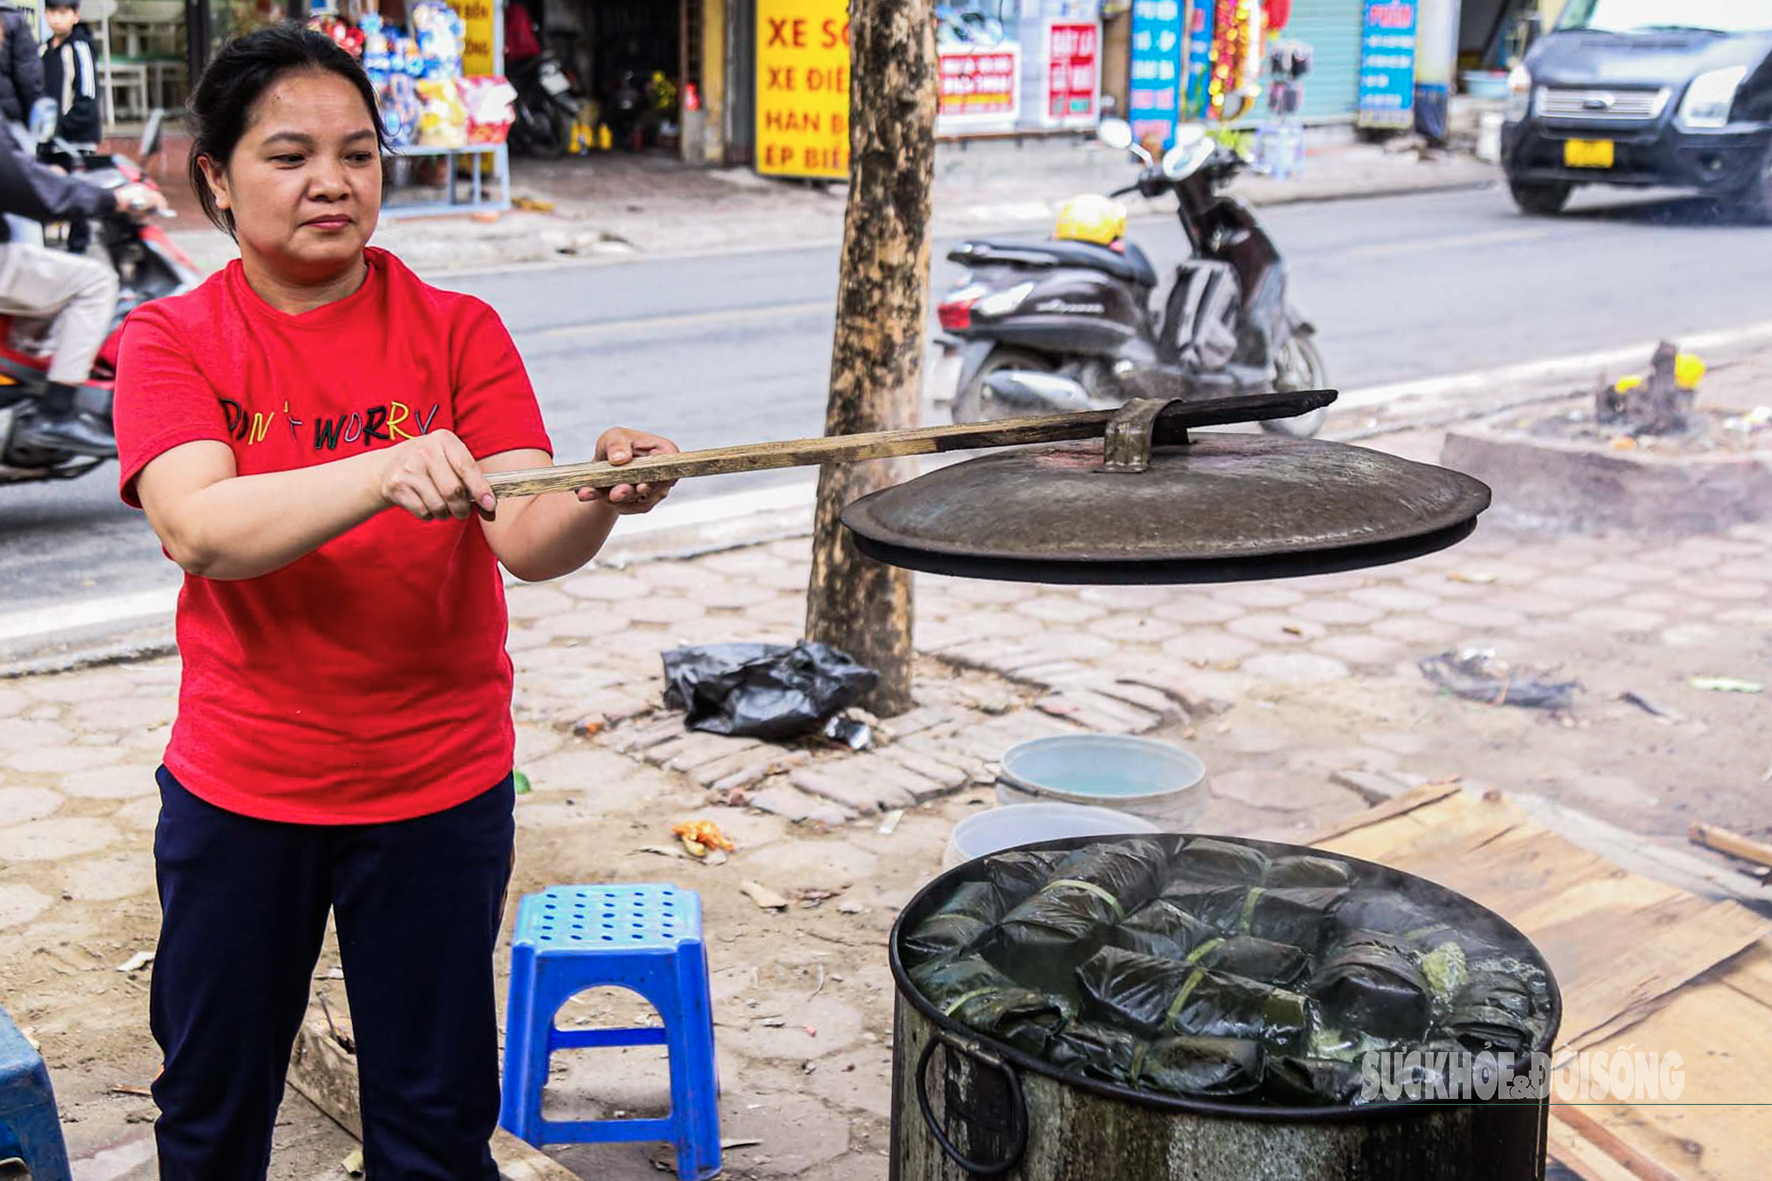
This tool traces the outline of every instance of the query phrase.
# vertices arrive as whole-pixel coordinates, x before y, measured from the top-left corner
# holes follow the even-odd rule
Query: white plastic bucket
[[[1110,808],[1149,820],[1163,831],[1184,831],[1199,815],[1205,804],[1205,766],[1195,755],[1175,745],[1148,739],[1119,735],[1085,734],[1052,736],[1018,744],[1003,755],[996,793],[1001,803],[1058,802]]]
[[[1160,832],[1159,826],[1136,816],[1106,808],[1062,803],[1026,803],[994,808],[965,818],[956,825],[943,856],[944,871],[975,858],[1029,843],[1077,837]]]

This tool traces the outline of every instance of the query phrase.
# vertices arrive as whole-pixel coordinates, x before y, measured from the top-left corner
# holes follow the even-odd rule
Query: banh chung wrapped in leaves
[[[1085,1011],[1098,1019],[1112,1020],[1145,1035],[1174,1034],[1261,1040],[1282,1049],[1299,1043],[1307,1030],[1306,998],[1288,990],[1215,971],[1196,963],[1172,961],[1105,946],[1077,969],[1077,979]]]
[[[989,961],[1024,983],[1066,994],[1072,989],[1072,971],[1100,945],[1107,931],[1154,896],[1167,866],[1168,853],[1158,841],[1144,839],[1093,845],[1078,850],[1053,869],[1053,876],[1032,896],[1011,909],[979,945]]]
[[[1065,1072],[1131,1087],[1196,1098],[1222,1098],[1251,1094],[1262,1084],[1266,1060],[1265,1050],[1258,1041],[1211,1037],[1162,1037],[1146,1040],[1107,1025],[1080,1021],[1071,1023],[1048,1043],[1046,1058]]]
[[[1549,975],[1518,935],[1454,896],[1395,872],[1314,854],[1273,855],[1258,845],[1211,838],[1121,838],[1055,850],[1022,850],[986,857],[899,935],[903,965],[934,1007],[961,1024],[1080,1076],[1163,1094],[1295,1107],[1360,1104],[1364,1054],[1422,1049],[1525,1052],[1542,1043],[1554,1006]]]

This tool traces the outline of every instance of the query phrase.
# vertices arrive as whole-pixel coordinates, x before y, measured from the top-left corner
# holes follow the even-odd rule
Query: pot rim
[[[1004,1062],[1057,1083],[1146,1107],[1219,1118],[1264,1122],[1354,1122],[1428,1114],[1444,1107],[1483,1107],[1497,1100],[1386,1100],[1360,1106],[1254,1106],[1159,1094],[1100,1080],[1060,1073],[1052,1064],[966,1026],[935,1008],[910,979],[899,952],[908,920],[927,904],[933,892],[964,871],[969,861],[944,872],[918,890],[900,912],[891,929],[888,942],[890,968],[899,997],[933,1025],[936,1031],[981,1047]],[[1550,996],[1549,1019],[1542,1035],[1529,1052],[1550,1056],[1563,1016],[1563,1000],[1554,972],[1538,947],[1509,921],[1466,896],[1429,879],[1368,860],[1308,847],[1255,839],[1196,833],[1157,834],[1190,839],[1202,837],[1256,847],[1271,854],[1333,857],[1359,867],[1379,870],[1453,895],[1488,918],[1531,950],[1544,968]],[[1147,839],[1153,834],[1132,833],[1034,842],[998,852],[1067,850],[1099,842]],[[1528,1102],[1541,1106],[1548,1105],[1549,1091]]]

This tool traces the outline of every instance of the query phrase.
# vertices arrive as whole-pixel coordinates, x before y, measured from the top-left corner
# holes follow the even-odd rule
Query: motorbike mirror
[[[1105,145],[1120,150],[1129,150],[1135,142],[1131,125],[1123,120],[1115,118],[1102,119],[1098,129],[1098,137]]]
[[[28,126],[31,137],[38,144],[49,144],[54,138],[58,127],[60,110],[58,101],[54,98],[46,96],[35,101],[30,109]]]
[[[149,112],[143,131],[139,152],[141,165],[144,169],[160,150],[162,142],[165,112],[160,108],[155,108]]]

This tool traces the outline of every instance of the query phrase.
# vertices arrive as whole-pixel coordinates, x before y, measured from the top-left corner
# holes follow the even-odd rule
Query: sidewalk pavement
[[[511,592],[511,648],[518,671],[519,764],[535,787],[518,801],[517,893],[565,882],[669,880],[702,893],[713,968],[726,1137],[759,1142],[729,1152],[728,1177],[852,1181],[884,1177],[891,1108],[892,985],[884,948],[896,910],[936,872],[953,823],[991,803],[995,760],[1013,743],[1040,735],[1092,731],[1144,734],[1189,745],[1209,767],[1210,799],[1197,829],[1294,841],[1412,783],[1453,779],[1558,800],[1650,837],[1678,842],[1693,819],[1765,836],[1765,696],[1700,691],[1690,676],[1761,677],[1772,654],[1772,524],[1683,539],[1529,536],[1486,527],[1453,550],[1393,566],[1309,579],[1202,587],[1059,587],[917,577],[917,708],[878,727],[876,748],[860,753],[822,742],[768,743],[689,732],[661,703],[660,651],[683,643],[795,639],[802,625],[810,543],[800,536],[690,558],[634,561]],[[174,712],[175,659],[0,681],[0,996],[49,1059],[81,1181],[150,1178],[153,1046],[146,1033],[146,970],[121,971],[156,935],[150,841],[157,814],[152,772]],[[1568,717],[1437,694],[1413,662],[1460,647],[1491,647],[1513,663],[1554,666],[1584,687]],[[551,1114],[649,1114],[664,1095],[662,1054],[656,1049],[572,1052],[557,1059]],[[302,1099],[286,1102],[275,1179],[334,1177],[350,1142]],[[654,1144],[549,1149],[581,1176],[633,1181],[653,1176]],[[678,849],[669,827],[691,816],[715,820],[739,845],[725,865],[697,864]],[[646,1015],[631,995],[598,991],[572,1001],[562,1023],[631,1022]],[[1413,458],[1437,457],[1441,435],[1425,429],[1372,441]],[[334,1013],[346,1007],[330,944],[315,976]],[[786,896],[786,908],[762,910],[739,886],[752,880]]]
[[[383,221],[375,242],[396,252],[422,274],[577,260],[825,245],[841,241],[847,187],[765,179],[748,169],[695,169],[655,156],[609,153],[557,161],[516,160],[512,195],[554,204],[553,212],[511,211],[488,221],[460,215]],[[1126,155],[1087,139],[945,144],[937,152],[934,231],[938,238],[985,231],[1049,230],[1061,202],[1081,192],[1107,192],[1133,181],[1137,167]],[[1340,199],[1480,186],[1496,181],[1498,170],[1467,155],[1443,154],[1429,158],[1354,142],[1342,130],[1315,131],[1303,171],[1287,181],[1245,174],[1232,190],[1257,204]],[[235,253],[228,239],[204,224],[186,188],[176,194],[183,219],[173,236],[206,270],[221,266]],[[1174,217],[1173,201],[1128,200],[1133,216]]]

